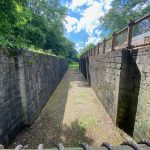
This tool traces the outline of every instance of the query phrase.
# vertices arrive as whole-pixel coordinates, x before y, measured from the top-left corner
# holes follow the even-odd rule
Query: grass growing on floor
[[[69,64],[69,68],[72,69],[79,69],[79,63],[77,62],[73,62]]]
[[[97,121],[95,117],[96,116],[89,116],[91,117],[80,118],[79,121],[79,126],[82,127],[87,130],[87,129],[95,127],[97,125]]]

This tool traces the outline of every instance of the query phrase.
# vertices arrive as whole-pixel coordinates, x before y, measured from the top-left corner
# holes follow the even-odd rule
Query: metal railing
[[[143,46],[150,45],[150,13],[148,14],[142,18],[134,22],[133,20],[130,21],[127,27],[126,27],[120,31],[116,33],[113,33],[111,37],[103,40],[103,41],[99,43],[91,49],[87,51],[81,55],[81,59],[83,57],[93,56],[101,54],[112,51],[117,50],[123,48],[131,48]]]
[[[82,146],[78,147],[71,147],[65,148],[63,144],[61,143],[57,144],[59,145],[54,144],[55,147],[50,149],[48,148],[45,149],[48,150],[66,150],[64,149],[69,150],[149,150],[150,148],[150,141],[143,140],[138,143],[127,140],[128,141],[124,141],[120,146],[114,146],[106,142],[104,142],[104,143],[100,145],[102,146],[93,147],[85,143],[80,145]],[[18,145],[13,149],[15,150],[19,150],[30,149],[29,146],[29,144],[28,144],[24,146],[22,145]],[[43,144],[39,144],[34,150],[45,150],[44,146]],[[6,150],[3,145],[0,145],[0,149],[2,150]]]

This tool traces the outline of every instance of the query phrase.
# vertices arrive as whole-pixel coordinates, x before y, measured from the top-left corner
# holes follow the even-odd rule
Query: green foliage
[[[79,63],[77,62],[72,62],[69,64],[69,68],[72,69],[79,69]]]
[[[37,47],[42,47],[44,45],[45,41],[45,37],[46,35],[42,32],[40,28],[32,26],[28,26],[28,28],[26,28],[26,35],[27,41],[28,39],[31,43],[31,44],[36,46]]]
[[[80,54],[82,54],[90,49],[92,49],[95,45],[91,43],[90,44],[85,47],[85,48],[80,51]]]
[[[3,35],[9,34],[13,34],[15,29],[15,27],[20,27],[24,25],[31,19],[31,15],[29,9],[26,7],[22,7],[25,5],[26,1],[27,0],[1,0],[0,3],[0,33]]]
[[[35,52],[40,54],[44,54],[53,56],[57,56],[51,51],[53,50],[49,50],[43,51],[45,50],[38,48],[34,48],[36,47],[32,46],[27,49],[30,51]]]
[[[40,49],[44,49],[41,51],[45,51],[45,53],[51,53],[62,57],[66,57],[70,60],[77,60],[77,52],[74,47],[75,47],[74,44],[65,37],[64,36],[64,27],[63,22],[67,13],[67,9],[60,3],[60,0],[24,0],[1,0],[0,3],[0,35],[1,33],[0,40],[0,45],[1,47],[17,49],[24,48],[29,48],[34,45],[35,50]]]
[[[22,49],[26,47],[26,45],[24,39],[17,37],[19,38],[13,38],[15,37],[11,36],[8,38],[6,38],[2,36],[0,36],[0,47],[4,48],[15,49]]]
[[[79,119],[79,126],[84,128],[85,129],[93,128],[93,127],[97,126],[97,122],[98,124],[96,117],[94,116],[88,117],[90,116],[86,117],[85,117],[81,119]]]
[[[112,8],[100,19],[102,20],[101,24],[101,28],[103,31],[102,37],[105,37],[112,34],[114,32],[116,32],[122,29],[126,26],[127,26],[130,20],[136,20],[142,17],[146,14],[149,13],[150,7],[150,1],[148,0],[113,0],[111,6],[112,4]]]

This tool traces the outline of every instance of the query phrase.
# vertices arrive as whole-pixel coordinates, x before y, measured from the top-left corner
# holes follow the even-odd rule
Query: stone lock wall
[[[10,57],[10,58],[6,55],[2,53],[2,50],[0,50],[0,143],[7,144],[18,132],[21,129],[26,125],[30,125],[35,120],[42,108],[45,104],[50,96],[53,92],[67,70],[68,68],[68,62],[64,59],[37,53],[27,51],[23,51],[19,56]]]
[[[2,143],[6,144],[13,136],[17,134],[17,133],[23,126],[23,110],[21,100],[21,95],[19,85],[19,76],[17,68],[17,63],[13,58],[9,58],[6,56],[2,54],[0,54],[0,143]]]
[[[136,65],[138,69],[138,73],[136,72],[135,71],[134,81],[132,85],[135,95],[134,96],[136,100],[137,98],[137,109],[135,117],[135,122],[133,135],[137,140],[140,139],[144,138],[150,140],[150,48],[140,48],[142,49],[137,49],[136,53],[134,53],[132,54],[133,58],[133,61]],[[130,77],[133,78],[133,76]]]
[[[150,49],[148,46],[147,48],[129,49],[123,49],[93,56],[91,56],[88,58],[80,58],[80,67],[82,63],[81,71],[82,69],[83,75],[87,78],[91,80],[87,82],[89,82],[96,93],[98,97],[113,120],[116,124],[118,126],[132,136],[137,140],[143,139],[144,138],[150,140],[150,98]],[[85,61],[89,59],[89,62]]]
[[[89,58],[89,69],[91,81],[91,85],[94,90],[104,106],[105,106],[106,109],[111,116],[115,123],[116,121],[117,108],[118,100],[119,80],[121,64],[121,58],[122,54],[121,51],[115,51],[111,53],[106,53],[102,55],[99,55],[92,57]]]

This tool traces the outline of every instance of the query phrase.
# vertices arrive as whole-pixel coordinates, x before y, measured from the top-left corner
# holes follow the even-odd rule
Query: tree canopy
[[[111,33],[116,32],[122,29],[126,26],[127,26],[130,20],[136,20],[142,17],[148,13],[150,12],[150,0],[113,0],[111,4],[112,7],[109,10],[101,19],[100,17],[101,23],[101,28],[103,31],[101,36],[104,37],[108,37],[106,36],[113,34]]]
[[[1,0],[0,3],[0,46],[14,48],[29,48],[30,46],[34,46],[36,50],[36,48],[40,48],[44,50],[45,51],[50,51],[55,54],[58,55],[69,58],[70,59],[77,59],[77,51],[76,51],[74,43],[68,39],[64,36],[64,25],[63,23],[67,14],[67,8],[61,5],[60,0],[5,0]]]
[[[80,51],[80,54],[82,54],[87,51],[91,49],[95,46],[93,43],[89,43],[91,44],[88,44],[85,48]]]

